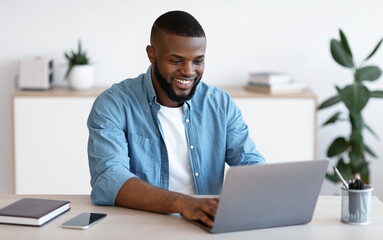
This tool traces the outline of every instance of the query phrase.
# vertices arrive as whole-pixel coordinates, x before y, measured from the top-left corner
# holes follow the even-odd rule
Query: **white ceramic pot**
[[[93,85],[94,77],[93,66],[91,65],[77,65],[72,68],[70,73],[68,77],[69,85],[70,88],[78,90],[88,89],[92,87]]]

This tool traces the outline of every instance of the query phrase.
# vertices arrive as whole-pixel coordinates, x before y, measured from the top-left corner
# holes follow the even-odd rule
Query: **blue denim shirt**
[[[133,177],[137,177],[159,188],[168,189],[169,183],[169,171],[167,151],[159,119],[157,114],[160,108],[152,82],[151,75],[151,66],[146,73],[132,79],[128,79],[114,85],[109,89],[103,92],[95,101],[88,119],[89,136],[88,147],[88,154],[92,188],[91,199],[94,204],[107,205],[114,205],[119,190],[126,181]],[[208,86],[204,83],[200,82],[192,99],[183,104],[184,112],[184,123],[189,149],[189,156],[194,179],[196,194],[220,194],[224,176],[225,161],[231,166],[239,165],[265,163],[264,158],[257,150],[253,142],[249,137],[248,127],[244,122],[240,111],[226,92],[217,88]]]

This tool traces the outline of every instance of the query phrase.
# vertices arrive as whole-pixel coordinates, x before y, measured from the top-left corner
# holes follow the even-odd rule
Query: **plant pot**
[[[70,88],[77,90],[82,90],[91,88],[93,85],[94,77],[93,66],[91,65],[77,65],[72,68],[70,73],[68,77],[69,85]]]

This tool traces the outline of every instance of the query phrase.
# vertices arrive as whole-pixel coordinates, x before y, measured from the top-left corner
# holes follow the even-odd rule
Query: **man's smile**
[[[177,88],[185,90],[193,86],[193,85],[195,78],[190,79],[190,78],[185,79],[181,78],[171,78],[173,79],[175,84],[177,87]]]

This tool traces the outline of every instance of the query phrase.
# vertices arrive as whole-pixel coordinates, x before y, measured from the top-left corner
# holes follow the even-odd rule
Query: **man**
[[[229,96],[223,91],[200,82],[204,69],[206,42],[205,33],[196,19],[188,13],[180,11],[174,11],[163,14],[155,21],[151,33],[151,45],[146,47],[146,51],[151,64],[147,72],[133,79],[128,79],[112,86],[96,99],[88,119],[89,137],[88,150],[92,189],[91,198],[93,203],[103,205],[116,205],[160,213],[180,213],[188,219],[200,220],[212,227],[213,221],[209,218],[214,216],[219,199],[200,199],[188,196],[194,194],[220,194],[224,175],[225,162],[232,166],[238,165],[264,163],[264,160],[249,137],[247,125],[243,121],[240,111]]]

